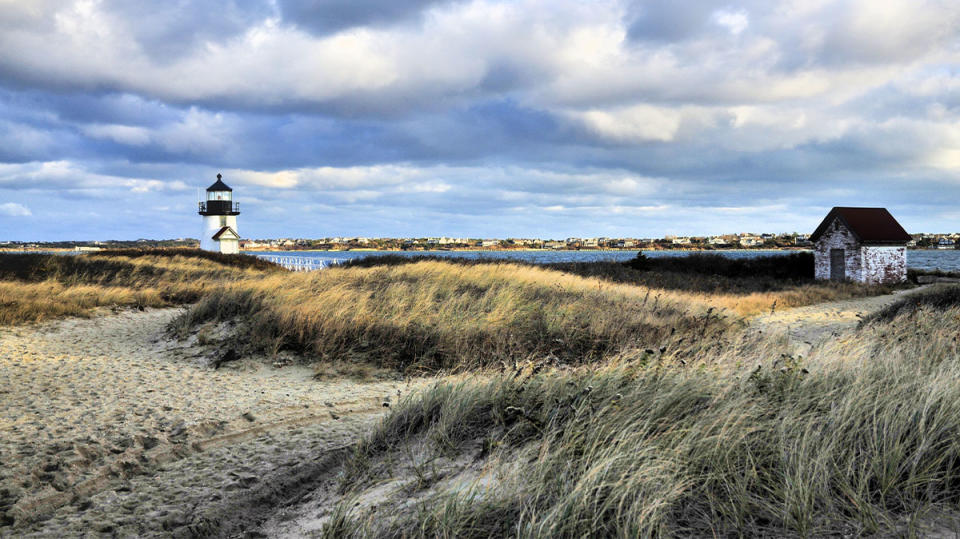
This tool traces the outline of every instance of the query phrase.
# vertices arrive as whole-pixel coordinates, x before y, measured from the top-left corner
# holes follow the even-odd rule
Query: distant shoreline
[[[242,253],[277,252],[293,253],[302,252],[327,252],[331,253],[344,252],[423,252],[427,253],[434,252],[624,252],[645,251],[668,252],[706,252],[763,251],[812,251],[810,247],[785,248],[781,247],[768,247],[764,248],[714,249],[699,249],[681,248],[667,249],[645,248],[612,248],[594,249],[590,248],[570,249],[548,249],[526,248],[505,249],[501,248],[464,248],[442,249],[373,249],[369,248],[347,249],[284,249],[280,248],[260,249],[242,249]]]

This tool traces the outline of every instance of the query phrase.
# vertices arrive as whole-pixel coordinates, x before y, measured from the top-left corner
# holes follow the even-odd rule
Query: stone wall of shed
[[[862,277],[862,259],[860,251],[860,245],[855,236],[842,224],[837,229],[832,222],[825,232],[816,243],[814,251],[815,261],[815,279],[830,279],[831,274],[830,265],[831,260],[830,253],[831,249],[845,249],[846,280],[860,281]]]
[[[888,283],[896,283],[905,281],[907,276],[906,253],[906,248],[902,246],[863,246],[861,250],[862,264],[862,281],[869,284]]]

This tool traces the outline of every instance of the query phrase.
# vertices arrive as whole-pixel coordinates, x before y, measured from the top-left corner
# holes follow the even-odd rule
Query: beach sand
[[[125,312],[24,327],[0,328],[0,535],[76,535],[85,531],[144,536],[190,534],[194,526],[257,489],[279,488],[310,470],[303,463],[315,463],[326,453],[349,445],[386,410],[382,404],[418,387],[423,381],[316,381],[310,367],[292,365],[276,368],[264,357],[243,358],[214,369],[208,365],[216,349],[168,339],[163,330],[179,309]]]

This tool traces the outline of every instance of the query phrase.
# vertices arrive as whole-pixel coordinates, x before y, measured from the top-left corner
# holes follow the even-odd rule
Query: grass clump
[[[899,319],[862,329],[854,338],[822,348],[806,359],[775,355],[777,344],[769,342],[703,357],[685,367],[645,354],[599,368],[529,370],[449,379],[402,403],[370,434],[343,470],[342,494],[352,502],[336,508],[340,530],[354,536],[543,537],[912,535],[930,530],[937,515],[954,512],[960,503],[960,363],[952,320],[960,316],[960,309],[951,306],[946,315],[915,315],[915,325]],[[384,498],[382,485],[401,482],[404,469],[445,457],[448,467],[430,487],[409,500],[409,493]],[[353,502],[372,486],[380,488],[379,508]],[[412,444],[422,450],[413,460],[403,454]]]
[[[65,316],[88,316],[95,307],[112,306],[160,307],[194,302],[209,291],[225,283],[259,278],[265,275],[282,271],[278,266],[261,261],[249,262],[254,258],[238,255],[216,255],[197,250],[178,249],[108,251],[74,256],[39,254],[0,254],[0,324],[35,322]]]
[[[932,288],[915,293],[905,297],[879,311],[867,316],[862,321],[860,325],[881,322],[888,322],[902,315],[914,314],[921,310],[927,310],[943,312],[960,306],[960,285],[937,285]]]
[[[289,349],[311,353],[326,361],[346,357],[363,357],[376,366],[411,371],[461,370],[536,357],[548,357],[559,363],[582,363],[609,357],[634,347],[659,347],[670,345],[678,352],[715,341],[734,318],[695,297],[593,280],[536,267],[506,263],[462,264],[431,260],[401,265],[368,267],[337,267],[319,272],[281,275],[229,285],[208,295],[174,324],[183,330],[206,322],[242,317],[249,327],[250,345],[267,349]],[[681,335],[697,336],[700,341],[679,339]]]

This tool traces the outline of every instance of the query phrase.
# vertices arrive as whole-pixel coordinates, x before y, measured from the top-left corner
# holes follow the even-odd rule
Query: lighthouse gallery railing
[[[213,200],[209,201],[198,201],[199,212],[203,213],[208,211],[208,202],[210,202],[210,210],[223,211],[238,213],[240,212],[239,202],[224,201]]]

